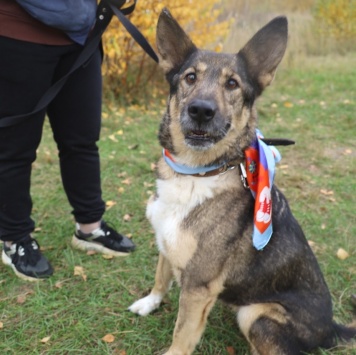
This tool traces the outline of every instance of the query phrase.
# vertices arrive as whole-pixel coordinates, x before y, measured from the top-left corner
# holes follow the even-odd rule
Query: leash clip
[[[249,189],[249,188],[247,180],[247,174],[245,168],[244,163],[241,163],[239,164],[240,168],[240,173],[241,173],[240,175],[243,186],[245,189]]]

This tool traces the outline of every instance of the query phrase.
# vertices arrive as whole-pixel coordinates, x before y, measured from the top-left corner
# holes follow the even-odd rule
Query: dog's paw
[[[162,296],[158,295],[151,294],[133,303],[128,309],[128,310],[141,316],[145,316],[152,312],[154,310],[158,308],[162,300]]]

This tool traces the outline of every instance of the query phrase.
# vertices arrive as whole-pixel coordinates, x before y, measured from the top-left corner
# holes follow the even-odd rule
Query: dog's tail
[[[333,326],[336,337],[343,342],[350,342],[348,341],[355,340],[356,342],[356,326],[352,325],[351,326],[347,326],[335,323],[334,322]]]

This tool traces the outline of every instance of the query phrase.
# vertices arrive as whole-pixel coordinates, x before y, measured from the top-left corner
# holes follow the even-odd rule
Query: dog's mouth
[[[185,138],[187,139],[200,140],[204,141],[213,139],[213,137],[209,132],[201,130],[191,130],[193,131],[189,131],[185,134]]]
[[[230,123],[225,128],[215,131],[210,131],[202,129],[193,129],[187,130],[183,133],[185,138],[185,141],[187,145],[197,149],[206,149],[210,148],[225,137],[230,126]]]

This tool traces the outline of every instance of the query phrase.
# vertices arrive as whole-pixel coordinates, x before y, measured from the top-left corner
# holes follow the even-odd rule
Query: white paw
[[[145,316],[152,312],[154,310],[158,308],[163,298],[159,295],[149,294],[149,295],[133,303],[128,309],[128,310],[141,316]]]

